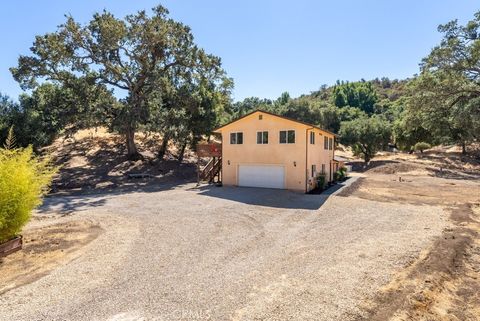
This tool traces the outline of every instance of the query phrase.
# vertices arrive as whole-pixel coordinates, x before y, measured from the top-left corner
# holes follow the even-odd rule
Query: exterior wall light
[[[227,161],[228,165],[230,165],[230,160]]]
[[[297,164],[296,165],[296,161],[293,162],[294,166],[295,168]]]

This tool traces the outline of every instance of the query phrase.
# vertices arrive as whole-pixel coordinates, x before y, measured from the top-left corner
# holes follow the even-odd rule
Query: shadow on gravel
[[[326,201],[331,196],[345,186],[344,182],[331,187],[321,194],[305,194],[286,190],[262,188],[239,187],[229,186],[224,186],[206,185],[189,189],[195,191],[200,191],[199,195],[229,200],[252,205],[286,209],[318,210]]]
[[[59,213],[63,215],[68,215],[76,211],[84,210],[88,209],[103,206],[106,202],[106,197],[97,195],[87,195],[83,196],[64,196],[46,197],[42,205],[37,209],[37,213],[42,214],[55,213]]]

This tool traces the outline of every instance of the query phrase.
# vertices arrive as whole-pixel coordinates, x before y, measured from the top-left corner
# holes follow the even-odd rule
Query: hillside
[[[57,193],[73,193],[93,191],[116,191],[134,188],[138,189],[145,188],[165,188],[170,185],[180,183],[184,181],[192,181],[196,179],[196,159],[192,151],[187,150],[183,161],[180,165],[176,159],[177,148],[171,144],[162,162],[157,159],[156,154],[160,146],[161,138],[155,135],[136,134],[136,140],[143,159],[135,161],[128,160],[125,153],[124,138],[116,134],[109,133],[103,128],[96,129],[84,130],[78,132],[71,138],[60,137],[51,145],[43,150],[52,157],[54,161],[60,168],[59,174],[53,183],[52,192]],[[149,177],[141,178],[129,178],[127,174],[144,174]]]

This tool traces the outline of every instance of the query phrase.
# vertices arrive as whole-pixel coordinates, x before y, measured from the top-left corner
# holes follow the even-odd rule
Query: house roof
[[[306,122],[301,121],[291,118],[283,116],[282,116],[269,112],[259,109],[257,109],[238,118],[221,126],[221,127],[215,129],[214,132],[218,132],[219,131],[225,127],[240,120],[249,116],[257,112],[266,114],[298,123],[302,124],[309,127],[313,127],[314,128],[328,133],[335,136],[339,136],[338,135],[334,133],[314,125]]]

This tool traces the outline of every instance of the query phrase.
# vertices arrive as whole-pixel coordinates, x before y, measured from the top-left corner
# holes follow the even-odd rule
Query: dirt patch
[[[382,166],[375,167],[369,170],[369,172],[387,174],[405,173],[408,172],[413,171],[419,169],[417,168],[419,167],[414,164],[403,162],[391,162],[393,163],[388,163]]]
[[[90,221],[74,221],[71,222],[53,225],[25,231],[24,234],[24,244],[23,249],[0,260],[0,295],[8,291],[18,287],[32,282],[47,274],[56,267],[62,264],[69,262],[80,254],[82,248],[96,238],[103,231],[98,225]]]
[[[455,180],[433,177],[408,173],[399,174],[387,174],[369,173],[366,178],[360,179],[351,186],[340,193],[340,196],[348,196],[352,195],[360,198],[384,202],[405,203],[417,205],[439,205],[450,206],[454,205],[480,201],[480,193],[476,192],[480,190],[480,186],[478,182],[467,180]]]
[[[390,283],[380,290],[373,301],[366,302],[363,308],[366,312],[366,316],[358,317],[357,320],[480,320],[480,206],[480,185],[478,181],[467,179],[453,179],[449,177],[433,177],[428,174],[428,164],[417,164],[411,167],[400,165],[401,161],[392,168],[392,164],[385,164],[367,172],[365,178],[360,179],[342,192],[340,196],[353,196],[376,201],[403,204],[426,205],[442,205],[451,212],[452,227],[445,230],[430,248],[426,250],[404,270],[398,273]],[[460,170],[455,174],[462,175]],[[402,169],[401,175],[398,169]]]
[[[456,227],[446,230],[430,249],[421,254],[420,258],[404,271],[398,274],[395,279],[382,289],[374,301],[366,304],[364,308],[368,311],[367,316],[357,319],[373,321],[388,320],[480,320],[480,281],[478,272],[480,271],[480,243],[478,239],[480,229],[479,216],[472,211],[469,205],[463,205],[453,209],[451,217],[456,223]]]

